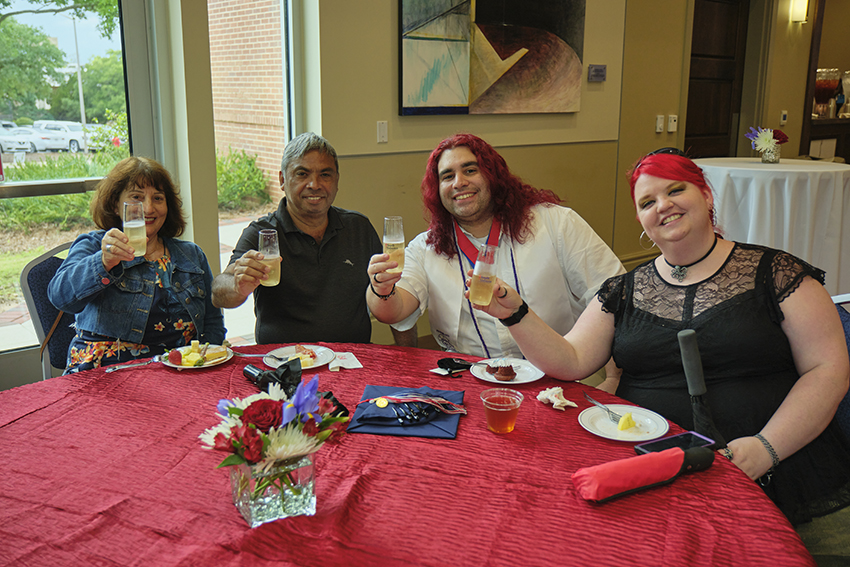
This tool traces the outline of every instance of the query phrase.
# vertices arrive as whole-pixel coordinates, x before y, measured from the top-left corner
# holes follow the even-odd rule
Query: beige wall
[[[850,70],[850,45],[848,45],[848,24],[850,24],[850,0],[827,0],[826,4],[818,63],[818,68],[838,68],[843,73]],[[810,0],[810,4],[814,4],[815,0]],[[810,5],[810,15],[813,9]]]
[[[354,3],[343,0],[311,0],[305,10],[315,15],[319,30],[305,30],[304,44],[318,46],[309,57],[321,67],[320,79],[311,79],[309,128],[323,133],[340,151],[343,185],[338,202],[366,213],[379,229],[384,214],[404,214],[408,239],[425,228],[418,191],[427,155],[440,139],[459,131],[470,131],[490,141],[503,153],[512,169],[533,185],[554,190],[587,219],[628,266],[654,255],[639,246],[640,227],[636,222],[625,173],[641,154],[665,146],[682,146],[686,123],[687,83],[693,0],[588,0],[584,64],[607,64],[609,80],[600,84],[583,83],[581,111],[576,114],[476,116],[398,116],[398,2],[394,0],[364,0]],[[778,128],[780,110],[789,110],[789,123],[781,128],[792,138],[783,150],[786,157],[796,154],[799,139],[811,26],[789,23],[789,0],[778,0],[767,9],[763,49],[766,56],[748,61],[747,74],[765,77],[767,92],[751,115],[758,125]],[[679,133],[654,133],[655,115],[679,114]],[[389,144],[375,143],[377,120],[389,121]]]

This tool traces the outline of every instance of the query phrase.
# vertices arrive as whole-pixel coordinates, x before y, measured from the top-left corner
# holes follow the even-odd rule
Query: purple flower
[[[217,405],[217,414],[227,417],[229,415],[228,408],[234,405],[232,401],[228,399],[220,399]]]
[[[318,386],[318,373],[307,383],[300,383],[297,388],[291,400],[285,403],[283,410],[283,415],[282,426],[284,426],[300,415],[302,422],[314,416],[308,415],[317,412],[318,408],[318,398],[317,394]]]

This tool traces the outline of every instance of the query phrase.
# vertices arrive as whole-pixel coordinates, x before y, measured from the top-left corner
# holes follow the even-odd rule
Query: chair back
[[[846,304],[850,307],[850,294],[843,294],[845,295],[834,296],[833,300],[837,308],[844,328],[845,338],[848,349],[848,353],[850,353],[850,314],[843,305]],[[845,435],[850,439],[850,391],[848,391],[838,408],[835,418]]]
[[[56,255],[68,249],[72,243],[68,242],[58,246],[34,259],[25,266],[21,275],[20,284],[33,325],[40,345],[58,317],[59,311],[50,301],[47,294],[48,285],[61,264],[63,260]],[[46,348],[46,355],[42,357],[43,379],[49,378],[65,369],[69,346],[76,332],[73,326],[75,319],[73,314],[64,313]]]

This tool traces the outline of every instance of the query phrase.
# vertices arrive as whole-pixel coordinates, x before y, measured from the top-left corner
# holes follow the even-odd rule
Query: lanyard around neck
[[[458,262],[460,271],[461,279],[465,291],[468,289],[466,285],[466,273],[463,266],[461,250],[462,246],[460,239],[458,235],[462,235],[468,244],[475,250],[475,248],[463,232],[459,230],[457,223],[455,221],[456,233],[456,242]],[[487,358],[491,358],[491,355],[479,327],[473,306],[468,298],[466,300],[472,321]],[[510,251],[511,264],[514,277],[515,289],[519,292],[520,290],[513,250],[513,246],[511,244]],[[487,244],[498,244],[499,232],[497,231],[495,240],[490,240],[493,236],[493,230],[491,226],[491,232],[488,238]],[[474,268],[475,260],[468,258],[472,267]],[[494,220],[494,225],[499,221]],[[477,250],[475,258],[477,259]]]
[[[470,241],[466,234],[461,229],[457,221],[453,218],[456,240],[461,252],[466,256],[470,263],[474,266],[479,252],[478,247]],[[489,245],[497,246],[499,241],[501,229],[501,224],[499,220],[494,217],[492,223],[486,243]]]

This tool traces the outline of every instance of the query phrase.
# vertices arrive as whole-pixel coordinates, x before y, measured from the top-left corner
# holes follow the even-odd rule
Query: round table
[[[707,158],[694,160],[702,169],[709,184],[715,192],[718,224],[727,239],[763,245],[787,251],[826,271],[825,287],[833,295],[850,292],[850,165],[820,161],[783,159],[777,164],[764,164],[757,158]]]

